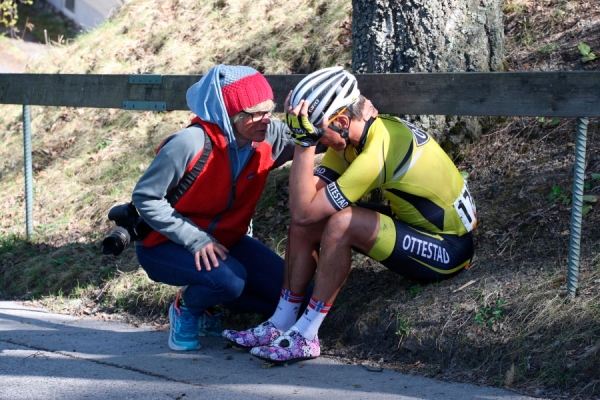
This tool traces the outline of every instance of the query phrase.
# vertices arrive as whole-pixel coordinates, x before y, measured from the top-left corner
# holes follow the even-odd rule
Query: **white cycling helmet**
[[[310,74],[297,84],[291,95],[290,104],[295,108],[302,99],[309,102],[308,116],[310,121],[315,127],[319,127],[324,119],[326,119],[338,112],[343,108],[349,106],[357,101],[360,94],[355,77],[340,66],[322,69]]]

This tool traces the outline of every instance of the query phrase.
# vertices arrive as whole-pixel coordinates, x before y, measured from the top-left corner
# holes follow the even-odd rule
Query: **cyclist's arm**
[[[306,147],[296,146],[294,157],[290,173],[290,209],[292,220],[300,225],[308,225],[316,223],[332,215],[337,211],[330,203],[325,192],[325,187],[326,183],[321,179],[313,175],[315,147]]]

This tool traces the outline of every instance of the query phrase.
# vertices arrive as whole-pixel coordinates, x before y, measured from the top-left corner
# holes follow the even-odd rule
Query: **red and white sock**
[[[303,314],[297,321],[295,326],[305,339],[310,340],[314,340],[317,335],[320,326],[333,304],[328,304],[311,297],[310,302]]]
[[[284,332],[288,330],[296,321],[303,297],[303,294],[296,294],[287,289],[282,288],[279,302],[274,314],[269,320],[276,328]]]

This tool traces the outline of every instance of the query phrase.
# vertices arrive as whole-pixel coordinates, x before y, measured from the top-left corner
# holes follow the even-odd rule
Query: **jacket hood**
[[[229,144],[235,144],[235,138],[232,126],[224,103],[221,85],[220,72],[226,66],[222,65],[217,65],[210,70],[196,83],[187,90],[186,96],[187,104],[191,111],[204,121],[215,124],[220,127]]]

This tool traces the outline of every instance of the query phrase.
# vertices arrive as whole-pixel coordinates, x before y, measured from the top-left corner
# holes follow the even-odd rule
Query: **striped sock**
[[[278,305],[273,316],[269,320],[276,328],[282,331],[287,331],[296,321],[299,309],[301,305],[303,297],[303,294],[296,294],[287,289],[282,288]]]
[[[305,339],[312,340],[316,337],[320,326],[333,304],[327,304],[312,297],[311,296],[310,302],[304,313],[298,320],[295,326]]]

